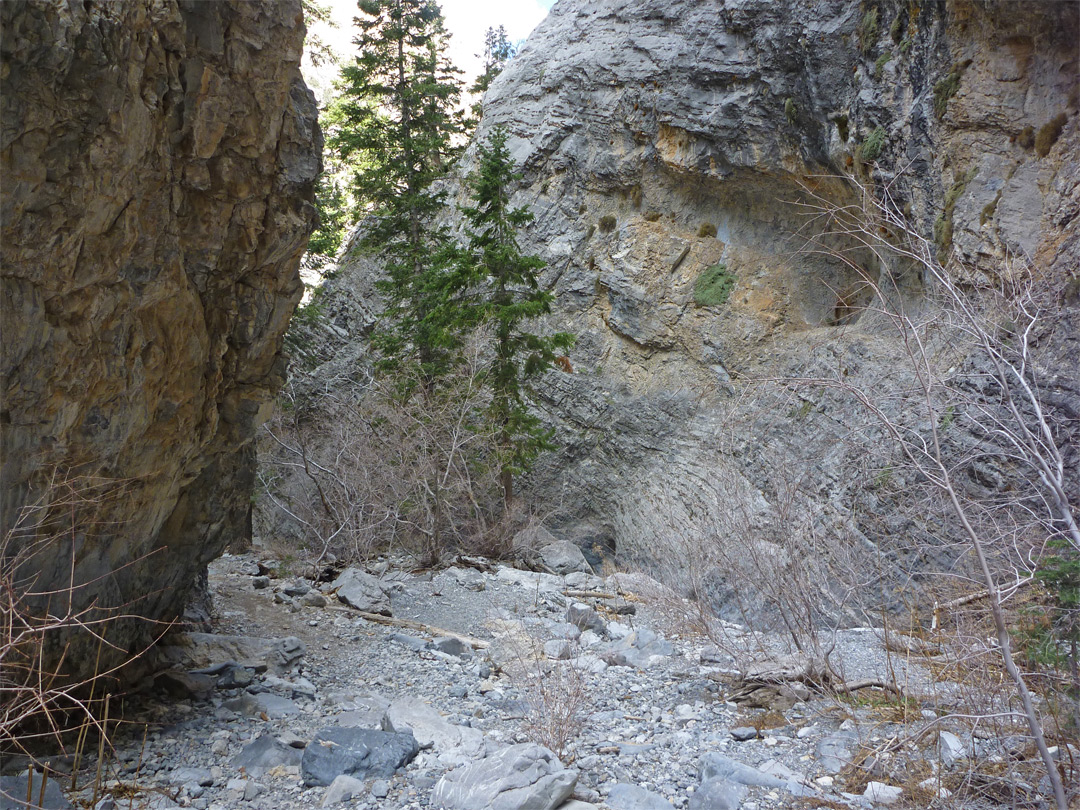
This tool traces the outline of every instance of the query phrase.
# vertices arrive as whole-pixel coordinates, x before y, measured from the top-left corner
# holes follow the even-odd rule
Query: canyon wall
[[[933,241],[950,271],[986,281],[1018,272],[1035,280],[1055,302],[1039,342],[1040,371],[1074,469],[1080,382],[1075,359],[1080,338],[1075,287],[1080,258],[1080,156],[1078,152],[1078,18],[1068,3],[829,1],[809,4],[746,0],[663,2],[652,0],[561,1],[492,85],[485,99],[481,134],[503,125],[525,177],[515,199],[537,215],[523,242],[549,264],[545,280],[558,295],[551,326],[578,332],[573,374],[549,374],[544,407],[566,445],[535,470],[530,482],[536,501],[553,506],[550,522],[569,538],[618,550],[620,558],[684,580],[690,564],[684,550],[749,532],[765,543],[796,532],[872,555],[890,534],[908,544],[920,527],[900,520],[870,483],[881,474],[888,448],[879,423],[837,390],[811,386],[772,387],[748,383],[789,377],[837,379],[888,398],[912,382],[904,348],[883,319],[863,316],[874,295],[864,276],[891,286],[911,314],[931,307],[919,268],[887,267],[870,252],[847,251],[843,260],[806,244],[825,220],[804,203],[857,204],[859,184],[889,192],[913,231]],[[701,306],[693,294],[699,277],[720,263],[733,283],[726,303]],[[892,477],[893,498],[903,489],[902,475]],[[852,246],[837,236],[832,246],[842,251]]]
[[[451,202],[468,203],[466,177],[476,166],[476,143],[501,126],[523,177],[512,199],[536,215],[521,235],[522,248],[547,262],[542,281],[557,297],[545,328],[577,333],[568,373],[551,373],[538,388],[541,415],[556,432],[561,449],[543,456],[524,482],[525,499],[556,534],[682,585],[709,573],[722,601],[751,596],[765,571],[783,578],[838,553],[889,603],[900,604],[913,563],[940,571],[961,556],[933,504],[918,501],[919,475],[906,468],[882,425],[843,388],[868,392],[887,417],[915,427],[925,417],[909,394],[916,383],[906,346],[880,309],[875,283],[918,322],[942,317],[924,268],[858,247],[851,237],[829,235],[823,206],[859,205],[864,188],[882,196],[968,290],[1007,279],[1032,281],[1046,307],[1035,338],[1037,374],[1070,469],[1078,469],[1080,314],[1078,303],[1080,176],[1078,108],[1078,24],[1074,7],[1056,2],[834,0],[810,3],[741,0],[560,0],[486,92],[479,132],[448,189]],[[364,337],[377,316],[377,256],[348,258],[320,301],[335,335],[313,380],[318,387],[337,385],[364,357]],[[959,467],[964,484],[980,497],[1007,493],[1019,472],[1000,460]],[[730,550],[763,561],[756,573],[722,569]],[[946,438],[960,460],[980,441],[956,426]],[[694,292],[709,272],[730,286],[710,302]],[[813,570],[801,580],[823,588],[829,572]],[[782,382],[801,379],[833,380],[835,386]],[[464,236],[460,218],[448,213],[446,222]]]
[[[282,336],[303,290],[297,268],[316,218],[312,200],[323,148],[314,100],[299,72],[305,30],[299,0],[269,3],[147,0],[140,2],[6,2],[0,5],[2,121],[2,414],[4,563],[38,593],[56,590],[49,609],[56,615],[96,608],[84,616],[103,619],[113,609],[140,617],[106,624],[105,666],[139,650],[183,610],[188,593],[209,560],[249,535],[254,435],[284,377]],[[94,663],[89,637],[74,637],[67,661],[83,671]]]

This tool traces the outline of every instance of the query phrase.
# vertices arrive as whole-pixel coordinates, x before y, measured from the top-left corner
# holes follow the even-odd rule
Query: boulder
[[[531,591],[541,593],[557,592],[563,588],[563,579],[556,575],[540,572],[524,571],[504,566],[499,569],[496,575],[498,580],[519,585]]]
[[[963,742],[954,734],[950,732],[942,730],[939,734],[938,739],[938,753],[942,762],[946,767],[951,768],[960,760],[967,756],[967,748]]]
[[[444,765],[457,765],[484,756],[485,745],[482,732],[473,728],[451,724],[433,707],[416,699],[402,698],[394,701],[387,709],[382,720],[382,728],[386,731],[412,734],[420,746],[425,748],[432,746]]]
[[[269,671],[280,674],[294,666],[305,654],[305,645],[296,636],[274,639],[246,636],[203,633],[181,633],[169,637],[168,642],[156,648],[155,653],[162,662],[184,669],[211,671],[217,670],[224,671],[230,666],[240,665],[259,672]]]
[[[205,787],[213,785],[214,779],[209,769],[205,768],[185,767],[179,767],[170,772],[167,777],[170,784],[175,785],[193,785]]]
[[[338,599],[345,604],[362,611],[390,616],[391,612],[390,599],[378,578],[354,568],[348,568],[340,574],[330,587],[336,591]]]
[[[449,655],[461,658],[471,657],[472,653],[472,648],[460,639],[452,637],[437,637],[432,640],[431,645],[433,649]]]
[[[330,807],[348,801],[363,794],[365,790],[365,783],[355,777],[343,774],[336,777],[327,789],[321,802],[321,807]]]
[[[689,803],[689,810],[738,810],[747,792],[745,787],[722,778],[714,778],[703,781],[692,796]]]
[[[229,765],[235,770],[243,769],[248,776],[259,778],[274,768],[284,766],[300,766],[303,754],[301,750],[281,742],[273,734],[263,734],[253,742],[245,746],[241,752],[232,758]]]
[[[725,780],[736,784],[769,787],[785,787],[786,780],[759,770],[753,767],[737,761],[716,752],[709,752],[702,757],[699,767],[701,781],[704,782],[715,779]]]
[[[541,548],[559,542],[540,522],[533,520],[523,529],[515,534],[511,542],[512,550],[529,558]]]
[[[28,777],[26,773],[0,777],[0,810],[20,810],[26,807],[25,801],[28,785]],[[65,797],[57,781],[51,778],[45,783],[45,793],[41,805],[37,804],[37,798],[41,789],[42,775],[35,771],[32,776],[33,810],[72,810],[72,806]]]
[[[301,776],[306,786],[330,785],[335,778],[343,774],[361,779],[369,777],[390,777],[395,771],[415,758],[420,749],[412,733],[398,733],[350,727],[321,729],[304,750],[301,763]]]
[[[889,805],[897,803],[900,799],[903,793],[902,788],[875,781],[870,781],[862,795],[874,804]]]
[[[648,628],[641,627],[607,646],[602,655],[605,661],[618,665],[631,666],[640,669],[645,669],[654,664],[658,657],[670,656],[674,650],[673,645]]]
[[[856,733],[852,731],[840,730],[818,741],[816,748],[816,753],[821,766],[826,772],[836,774],[853,761],[853,753],[858,740]]]
[[[673,805],[662,796],[633,784],[625,783],[618,783],[611,790],[605,800],[606,804],[613,810],[673,810]]]
[[[574,603],[567,608],[566,621],[583,631],[590,630],[602,635],[606,629],[606,623],[594,609],[583,603]]]
[[[570,541],[559,540],[541,547],[538,552],[538,556],[545,566],[555,573],[561,575],[576,573],[591,573],[591,568],[579,547]]]
[[[486,582],[483,574],[474,568],[469,567],[463,568],[452,566],[438,575],[436,579],[447,578],[468,590],[475,591],[483,591],[486,587]]]
[[[508,747],[483,759],[455,769],[443,776],[435,786],[432,796],[432,807],[448,810],[554,810],[571,797],[577,781],[578,771],[564,768],[552,752],[534,743],[525,743]]]

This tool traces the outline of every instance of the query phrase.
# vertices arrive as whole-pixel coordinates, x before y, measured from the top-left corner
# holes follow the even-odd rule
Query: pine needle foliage
[[[515,232],[533,220],[533,214],[524,208],[512,208],[510,201],[511,188],[521,175],[515,172],[507,144],[508,132],[498,127],[479,148],[479,169],[470,181],[472,205],[461,209],[468,226],[469,241],[465,265],[473,283],[484,289],[479,306],[485,320],[493,325],[493,358],[485,379],[493,395],[488,414],[497,431],[504,502],[513,500],[513,478],[525,470],[540,451],[552,449],[551,434],[527,408],[531,393],[529,382],[552,369],[559,357],[573,345],[573,336],[563,332],[543,336],[527,331],[527,323],[550,312],[553,294],[539,287],[538,275],[545,265],[537,256],[522,255]]]
[[[458,155],[465,121],[459,107],[461,84],[458,73],[445,56],[448,38],[439,6],[430,0],[359,0],[356,23],[361,33],[353,40],[359,51],[354,63],[343,68],[339,112],[342,121],[331,142],[343,159],[354,161],[352,190],[359,209],[357,219],[366,216],[369,222],[359,246],[379,251],[386,258],[386,279],[378,284],[387,304],[372,343],[381,352],[385,369],[400,369],[403,365],[414,364],[425,387],[452,369],[465,327],[466,311],[456,298],[460,288],[454,273],[455,248],[447,230],[432,221],[445,204],[445,194],[434,186]]]
[[[482,57],[484,61],[484,69],[470,88],[470,92],[484,94],[494,79],[517,53],[517,47],[509,40],[504,25],[496,27],[489,27],[485,33],[485,48]]]

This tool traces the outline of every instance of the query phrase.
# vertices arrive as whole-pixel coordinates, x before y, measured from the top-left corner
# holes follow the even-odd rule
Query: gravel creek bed
[[[327,806],[358,808],[541,808],[634,810],[829,807],[959,807],[948,787],[972,760],[1003,763],[1024,740],[984,739],[946,717],[956,693],[934,684],[926,666],[884,650],[878,633],[866,628],[839,631],[831,659],[848,679],[893,677],[921,700],[902,723],[897,703],[881,691],[863,690],[852,700],[823,696],[795,683],[758,692],[749,700],[732,685],[747,661],[787,652],[782,640],[725,625],[719,648],[686,619],[692,607],[642,575],[540,574],[489,564],[412,574],[384,561],[358,576],[391,615],[469,637],[487,646],[474,650],[454,637],[376,623],[340,601],[348,588],[269,574],[253,555],[226,556],[211,564],[209,582],[214,607],[213,636],[194,636],[191,645],[174,644],[178,673],[158,676],[115,737],[104,786],[116,794],[99,801],[99,808],[301,808]],[[341,746],[325,735],[329,729],[375,729],[415,735],[419,752],[401,768],[315,785],[310,757]],[[486,760],[497,770],[541,775],[530,785],[496,795],[476,766]],[[266,647],[269,668],[234,659],[261,639],[286,639]],[[91,806],[88,786],[67,797],[78,806]],[[1020,770],[1034,781],[1017,789],[1038,792],[1038,769]],[[963,807],[993,807],[987,801],[965,798]],[[241,637],[234,648],[219,645],[217,637]],[[882,752],[894,737],[916,741]],[[557,758],[524,743],[545,742]],[[8,775],[4,787],[11,792],[22,788]],[[93,782],[91,757],[81,783]],[[497,756],[518,758],[504,767]]]

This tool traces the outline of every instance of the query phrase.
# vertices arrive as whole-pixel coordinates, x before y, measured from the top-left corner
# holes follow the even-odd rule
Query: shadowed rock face
[[[304,30],[299,0],[268,3],[153,0],[143,3],[2,3],[2,45],[2,355],[3,528],[6,536],[27,505],[55,500],[64,487],[49,487],[49,480],[72,480],[75,494],[96,502],[51,518],[49,549],[24,564],[39,591],[75,584],[74,607],[120,605],[151,620],[169,620],[180,614],[188,591],[207,561],[248,535],[254,459],[251,440],[283,378],[282,335],[302,292],[297,267],[314,222],[313,185],[320,168],[322,143],[313,99],[299,73]],[[107,640],[132,653],[161,628],[143,621],[112,623]],[[92,666],[77,647],[67,655],[78,666]]]

